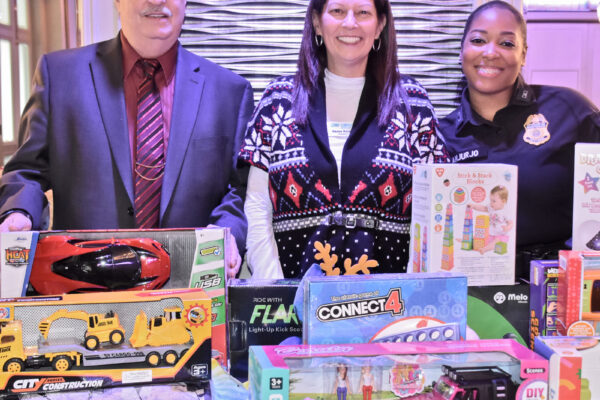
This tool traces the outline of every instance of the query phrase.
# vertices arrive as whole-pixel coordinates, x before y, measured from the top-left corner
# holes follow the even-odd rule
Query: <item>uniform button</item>
[[[133,207],[129,207],[128,210],[127,209],[129,215],[132,216],[134,215],[134,211]]]

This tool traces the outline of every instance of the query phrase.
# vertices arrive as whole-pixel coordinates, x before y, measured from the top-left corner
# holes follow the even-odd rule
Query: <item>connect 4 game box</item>
[[[414,169],[411,235],[411,259],[408,270],[414,272],[451,271],[466,275],[470,286],[514,284],[517,188],[517,166],[502,164],[417,164]]]
[[[307,344],[414,342],[458,340],[465,337],[467,312],[467,277],[444,273],[434,274],[384,274],[330,277],[307,277],[304,282],[303,331],[303,342]]]

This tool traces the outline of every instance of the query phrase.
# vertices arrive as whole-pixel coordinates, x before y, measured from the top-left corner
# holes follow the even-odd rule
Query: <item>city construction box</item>
[[[27,295],[53,295],[65,293],[117,290],[141,290],[165,288],[203,288],[213,299],[213,356],[225,365],[227,349],[225,285],[225,275],[227,228],[211,227],[196,229],[121,230],[14,232],[0,234],[1,261],[0,268],[0,297],[15,297]]]
[[[0,395],[19,394],[102,388],[130,384],[162,383],[180,381],[202,384],[210,379],[211,347],[211,301],[204,291],[197,289],[174,289],[170,290],[79,294],[5,299],[0,299]]]
[[[467,277],[444,273],[431,274],[380,274],[330,277],[308,277],[303,280],[303,344],[414,342],[460,340],[466,338],[467,302]]]
[[[509,285],[514,283],[516,226],[517,182],[517,166],[502,164],[417,164],[414,168],[412,194],[411,255],[408,271],[421,272],[451,271],[467,276],[469,285],[477,286],[488,285]]]
[[[248,350],[251,345],[277,345],[292,337],[296,337],[300,341],[302,334],[302,323],[294,308],[294,300],[298,286],[299,280],[289,279],[263,279],[241,280],[235,279],[229,281],[228,288],[229,343],[230,359],[230,374],[244,382],[248,379]]]
[[[573,207],[572,241],[572,249],[581,251],[588,250],[600,251],[600,144],[596,143],[575,143],[574,170]]]

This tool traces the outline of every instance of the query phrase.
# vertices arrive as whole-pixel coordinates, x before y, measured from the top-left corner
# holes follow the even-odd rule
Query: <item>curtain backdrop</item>
[[[264,1],[230,0],[188,0],[184,25],[180,41],[186,48],[219,64],[247,78],[252,84],[255,91],[255,99],[259,98],[267,83],[276,76],[294,74],[308,0]],[[473,0],[423,0],[409,1],[391,0],[397,34],[399,62],[400,71],[416,78],[426,87],[440,117],[444,116],[455,108],[458,86],[462,75],[458,61],[460,39],[466,19],[473,6]]]

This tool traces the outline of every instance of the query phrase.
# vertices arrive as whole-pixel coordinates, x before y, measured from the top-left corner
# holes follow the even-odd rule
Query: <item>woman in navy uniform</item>
[[[556,258],[558,249],[567,248],[566,242],[571,236],[573,193],[574,145],[577,142],[598,142],[600,138],[600,113],[597,107],[576,91],[560,87],[528,85],[520,74],[526,55],[526,24],[520,12],[505,1],[492,1],[477,8],[468,18],[463,34],[460,60],[467,84],[462,94],[460,106],[439,123],[455,162],[477,162],[513,164],[519,166],[517,222],[517,278],[529,278],[529,260],[539,258]]]
[[[343,274],[348,261],[355,268],[363,255],[380,264],[367,272],[405,272],[407,267],[411,210],[412,168],[414,163],[448,161],[448,155],[438,132],[438,123],[425,90],[418,82],[398,72],[396,37],[389,0],[311,0],[308,5],[296,76],[277,79],[268,85],[252,117],[239,160],[251,165],[245,207],[249,228],[247,257],[254,277],[300,277],[315,261],[316,241],[331,246],[330,254],[338,257],[335,268]]]

